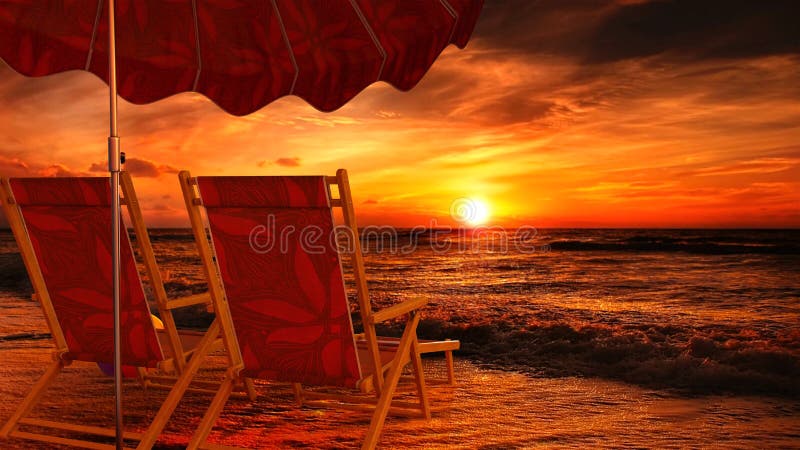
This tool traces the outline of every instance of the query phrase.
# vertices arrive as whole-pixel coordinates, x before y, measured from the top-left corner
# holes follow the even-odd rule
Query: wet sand
[[[486,369],[461,359],[457,360],[458,382],[456,387],[432,386],[433,420],[389,417],[380,442],[382,448],[432,448],[631,447],[800,448],[800,402],[769,398],[713,396],[690,398],[647,390],[617,382],[582,378],[536,378],[517,373]],[[259,398],[254,402],[232,399],[212,435],[212,442],[256,448],[304,447],[334,449],[359,447],[369,419],[366,413],[327,409],[298,408],[287,385],[258,384]],[[103,376],[93,364],[76,363],[64,372],[37,409],[34,416],[102,426],[113,426],[112,378]],[[50,360],[48,340],[7,341],[0,344],[0,421],[5,421]],[[168,449],[183,448],[212,397],[208,394],[190,393],[180,405],[155,448]],[[153,417],[166,391],[144,391],[132,381],[124,387],[127,429],[141,431]],[[17,449],[55,448],[22,440],[0,441],[0,448]],[[443,359],[428,359],[424,362],[431,377],[442,376]],[[207,370],[203,376],[217,376],[219,371]],[[219,368],[219,360],[208,362]]]

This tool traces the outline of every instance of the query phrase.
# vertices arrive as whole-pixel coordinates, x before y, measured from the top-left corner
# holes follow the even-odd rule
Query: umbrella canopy
[[[385,81],[404,91],[411,88],[420,80],[443,49],[450,44],[465,47],[482,7],[481,0],[116,0],[116,57],[119,95],[134,104],[148,103],[185,91],[201,92],[230,114],[246,115],[285,95],[298,95],[320,111],[336,110],[373,82]],[[0,2],[0,57],[21,74],[35,77],[71,70],[87,70],[108,81],[108,27],[107,0],[15,0]]]

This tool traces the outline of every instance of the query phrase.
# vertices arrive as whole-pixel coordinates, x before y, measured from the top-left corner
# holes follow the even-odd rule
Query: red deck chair
[[[363,447],[374,448],[388,412],[430,418],[416,329],[420,317],[416,310],[428,303],[423,299],[415,299],[372,313],[362,266],[356,269],[359,304],[364,328],[363,345],[358,345],[351,321],[341,265],[335,242],[330,239],[334,231],[332,206],[342,207],[347,224],[356,230],[345,170],[340,170],[336,177],[192,177],[184,170],[179,175],[196,240],[210,280],[220,281],[216,310],[221,327],[234,329],[239,345],[242,368],[231,372],[230,384],[242,376],[293,383],[300,404],[332,406],[373,411],[373,416]],[[190,443],[189,449],[204,445],[214,423],[224,407],[230,390],[223,384]],[[375,323],[409,315],[402,337],[381,348],[375,333]],[[411,362],[417,401],[403,402],[393,399],[402,370]],[[340,394],[304,389],[302,385],[354,388],[363,394]],[[258,239],[269,239],[274,235],[280,235],[271,248],[266,248]],[[214,251],[210,247],[202,214],[205,209]],[[338,185],[341,197],[335,199],[330,196],[330,184]]]
[[[111,194],[109,178],[32,178],[0,179],[0,203],[12,229],[35,292],[34,296],[42,308],[55,344],[55,360],[0,431],[0,437],[28,439],[91,448],[114,448],[94,442],[20,430],[25,426],[114,437],[114,430],[91,426],[65,423],[28,417],[46,389],[63,369],[74,361],[110,364],[113,360],[113,317],[111,251]],[[152,321],[127,232],[121,233],[121,291],[122,363],[134,368],[144,387],[172,387],[166,383],[187,371],[187,357],[195,350],[212,351],[216,334],[177,330],[171,312],[174,308],[210,302],[208,293],[168,301],[162,283],[129,174],[122,172],[123,204],[127,205],[147,275],[150,281],[164,330],[157,332]],[[126,438],[137,440],[144,437],[154,441],[162,426],[150,428],[145,434],[126,433]],[[161,418],[170,416],[176,402],[162,407]],[[170,397],[180,399],[188,384]],[[216,388],[218,384],[204,386]]]

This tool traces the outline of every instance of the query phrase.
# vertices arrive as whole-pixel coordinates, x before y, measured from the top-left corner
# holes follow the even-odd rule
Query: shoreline
[[[379,445],[384,448],[466,448],[490,447],[511,448],[546,447],[695,446],[720,445],[738,447],[758,444],[763,447],[791,447],[800,445],[796,426],[800,417],[800,402],[758,397],[708,396],[689,398],[639,388],[619,382],[584,378],[534,378],[523,374],[482,368],[462,359],[456,359],[457,386],[430,386],[433,420],[389,417]],[[304,446],[315,448],[352,448],[360,444],[370,417],[365,413],[331,409],[297,408],[289,385],[258,383],[259,398],[253,403],[239,398],[230,402],[212,434],[214,443],[265,448]],[[44,402],[36,411],[37,417],[70,419],[99,426],[111,426],[113,422],[112,379],[102,375],[93,364],[75,362],[46,394]],[[49,347],[31,342],[16,348],[0,346],[1,387],[0,422],[5,421],[49,361]],[[212,398],[210,394],[189,393],[180,404],[155,448],[165,450],[183,448]],[[144,391],[134,382],[127,382],[125,388],[126,427],[140,432],[154,415],[166,391]],[[41,449],[54,447],[18,440],[1,442],[4,449]],[[425,359],[426,370],[436,376],[443,375],[442,360]]]

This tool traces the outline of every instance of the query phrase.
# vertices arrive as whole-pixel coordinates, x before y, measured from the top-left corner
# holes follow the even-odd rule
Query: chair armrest
[[[167,301],[167,308],[171,310],[173,309],[199,304],[211,303],[211,295],[207,293],[203,293],[179,298],[172,300]]]
[[[383,309],[373,314],[371,318],[372,323],[377,323],[392,319],[420,308],[426,305],[428,302],[427,298],[417,297]]]

